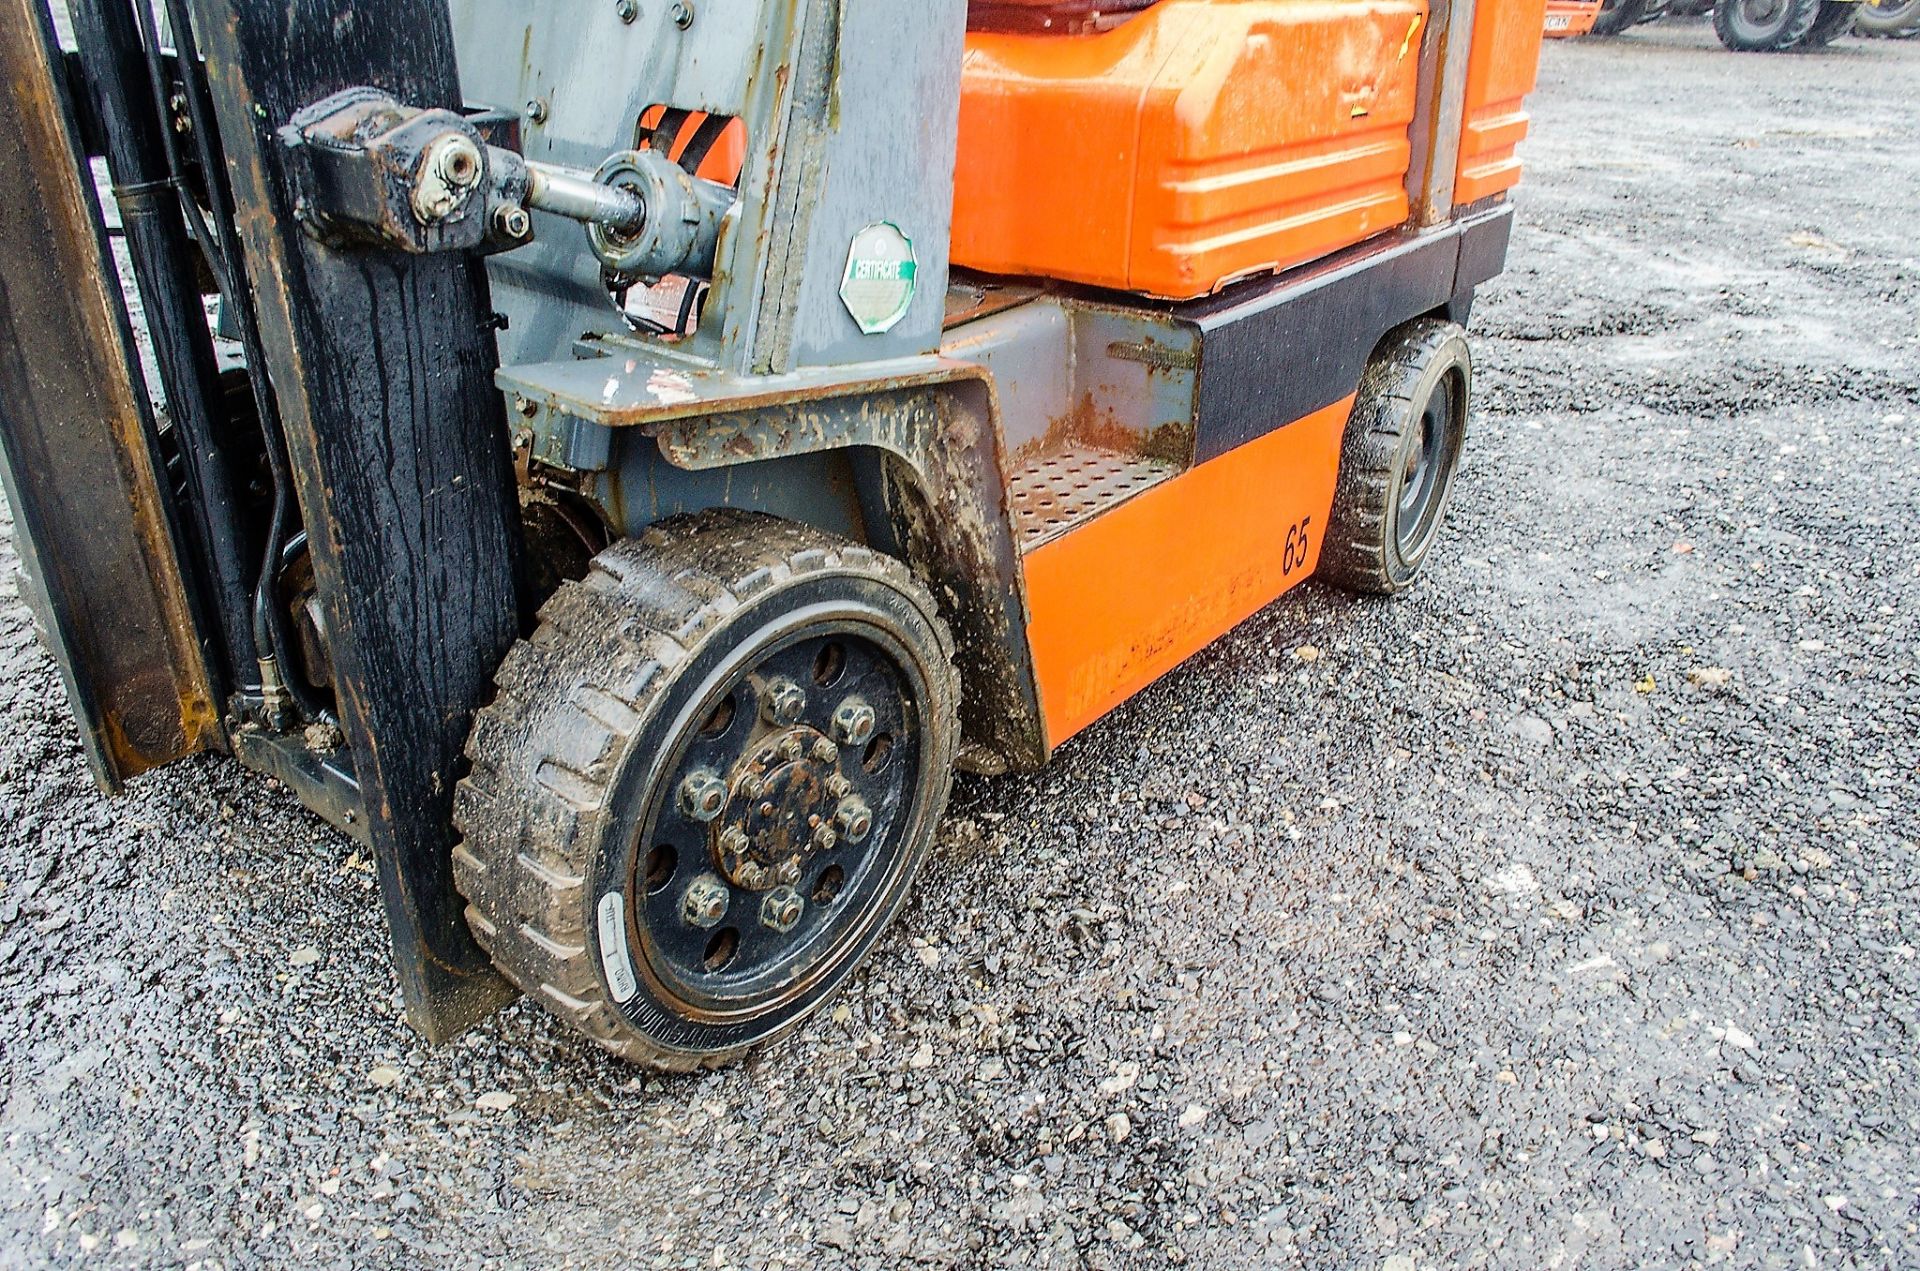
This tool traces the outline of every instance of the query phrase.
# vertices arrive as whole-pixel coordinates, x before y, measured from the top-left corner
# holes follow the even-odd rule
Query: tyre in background
[[[1717,36],[1726,48],[1740,52],[1779,52],[1799,45],[1806,37],[1818,18],[1824,0],[1723,0],[1715,6],[1713,24]]]
[[[1640,21],[1646,9],[1646,0],[1602,0],[1602,4],[1589,35],[1601,37],[1617,35]]]
[[[1805,49],[1817,49],[1826,47],[1852,30],[1861,5],[1851,0],[1821,0],[1814,22],[1798,46]]]
[[[1920,33],[1920,0],[1867,0],[1859,6],[1855,18],[1855,28],[1858,34],[1891,38],[1911,38]]]

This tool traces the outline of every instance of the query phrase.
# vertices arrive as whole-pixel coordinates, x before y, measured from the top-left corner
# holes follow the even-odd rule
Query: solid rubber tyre
[[[1427,559],[1445,514],[1465,439],[1472,384],[1471,354],[1464,329],[1455,322],[1425,317],[1396,328],[1377,347],[1366,366],[1344,434],[1338,477],[1318,572],[1331,583],[1360,593],[1393,594],[1411,585]]]
[[[1815,24],[1825,0],[1721,0],[1715,7],[1712,20],[1715,32],[1723,46],[1735,52],[1780,52],[1799,45]]]
[[[895,917],[924,861],[949,793],[958,741],[959,683],[950,635],[932,598],[900,562],[836,535],[757,513],[718,509],[665,521],[600,553],[583,581],[565,583],[542,608],[537,631],[512,649],[496,674],[497,696],[478,713],[466,749],[472,766],[456,792],[454,872],[474,935],[509,979],[550,1011],[622,1059],[671,1072],[714,1067],[792,1030],[829,1000]],[[725,706],[724,734],[744,729],[742,746],[794,717],[781,717],[766,668],[818,631],[865,648],[918,698],[896,714],[909,796],[892,804],[888,822],[837,844],[855,857],[843,916],[819,919],[818,939],[769,971],[766,998],[701,999],[676,980],[652,904],[655,837],[695,824],[679,776]],[[719,841],[680,844],[695,885],[731,885],[739,854],[721,868]],[[761,897],[729,892],[739,941],[775,941],[738,905]],[[771,773],[740,797],[764,811],[774,808]],[[828,710],[829,690],[808,691],[807,711]],[[852,777],[861,737],[835,732],[852,750]]]
[[[1851,31],[1862,5],[1854,0],[1821,0],[1814,22],[1797,47],[1809,50],[1824,48]]]

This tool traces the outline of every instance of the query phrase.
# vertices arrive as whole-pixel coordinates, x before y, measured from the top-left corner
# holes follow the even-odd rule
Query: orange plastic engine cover
[[[1087,35],[969,34],[963,81],[952,254],[955,263],[991,273],[1042,276],[1179,299],[1207,294],[1233,279],[1302,263],[1399,224],[1409,215],[1405,184],[1425,0],[1166,0],[1114,29]]]
[[[1523,102],[1536,83],[1548,0],[1476,0],[1465,97],[1465,109],[1453,200],[1463,206],[1506,191],[1518,183],[1522,166],[1515,149],[1527,133],[1530,119]]]

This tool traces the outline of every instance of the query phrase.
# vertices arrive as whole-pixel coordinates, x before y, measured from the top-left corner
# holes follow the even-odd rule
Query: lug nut
[[[727,804],[729,795],[727,785],[713,771],[702,769],[688,776],[682,783],[679,793],[682,810],[694,819],[707,823],[717,817]]]
[[[702,928],[710,928],[716,925],[725,917],[730,901],[730,893],[727,885],[711,873],[701,875],[690,883],[683,897],[682,916],[690,925]]]
[[[843,799],[852,792],[853,787],[851,781],[844,775],[836,773],[826,780],[824,787],[829,797],[836,799]]]
[[[776,883],[781,886],[790,887],[799,881],[801,870],[801,858],[795,856],[782,863],[774,872],[773,876]]]
[[[811,841],[815,849],[821,851],[830,851],[837,845],[838,835],[832,827],[827,825],[821,825],[814,830]]]
[[[798,761],[803,753],[803,747],[797,738],[789,737],[779,742],[778,753],[781,759],[788,762]]]
[[[781,886],[768,893],[761,904],[761,924],[782,935],[791,932],[798,924],[803,913],[804,906],[800,897],[791,887]]]
[[[864,745],[873,735],[876,719],[873,708],[858,698],[848,698],[841,702],[834,712],[833,727],[835,738],[843,745]]]
[[[804,709],[806,701],[804,691],[793,681],[785,679],[777,679],[768,683],[762,698],[762,710],[768,721],[776,725],[789,725],[796,721]]]
[[[821,763],[831,763],[837,759],[839,754],[838,747],[829,738],[821,737],[814,742],[812,750],[812,758]]]
[[[738,878],[749,843],[745,833],[737,827],[730,826],[721,833],[718,843],[720,861],[723,871],[732,877]]]
[[[497,207],[493,214],[493,224],[496,232],[502,237],[512,241],[519,241],[529,236],[531,228],[530,217],[524,208],[517,204],[505,203]]]
[[[859,843],[867,837],[872,827],[872,815],[869,807],[864,800],[854,797],[843,801],[836,812],[835,823],[841,833],[849,843]]]

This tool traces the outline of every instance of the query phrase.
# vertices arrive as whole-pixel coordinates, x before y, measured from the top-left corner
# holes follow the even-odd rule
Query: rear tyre
[[[1340,466],[1319,573],[1334,584],[1362,593],[1393,594],[1412,584],[1426,560],[1444,516],[1465,437],[1472,380],[1471,357],[1464,328],[1450,321],[1422,318],[1396,329],[1381,342],[1367,365],[1344,435]]]
[[[1863,35],[1897,38],[1910,38],[1920,33],[1920,0],[1868,0],[1858,6],[1855,22],[1856,31]]]
[[[670,520],[599,554],[584,582],[564,584],[542,609],[539,629],[510,652],[497,675],[498,697],[478,714],[467,748],[473,767],[456,792],[455,882],[468,901],[468,925],[504,973],[528,995],[620,1057],[668,1071],[714,1066],[794,1028],[830,998],[893,920],[924,860],[951,786],[959,691],[950,638],[931,597],[897,561],[824,532],[759,514],[720,510]]]
[[[1645,14],[1647,0],[1602,0],[1600,11],[1589,34],[1603,37],[1616,35],[1638,23]]]
[[[1798,46],[1804,49],[1824,48],[1852,30],[1858,12],[1862,6],[1857,2],[1837,0],[1821,0],[1814,22]]]
[[[1713,26],[1720,41],[1729,50],[1741,52],[1779,52],[1798,45],[1807,35],[1818,18],[1823,0],[1720,0],[1713,13]]]

